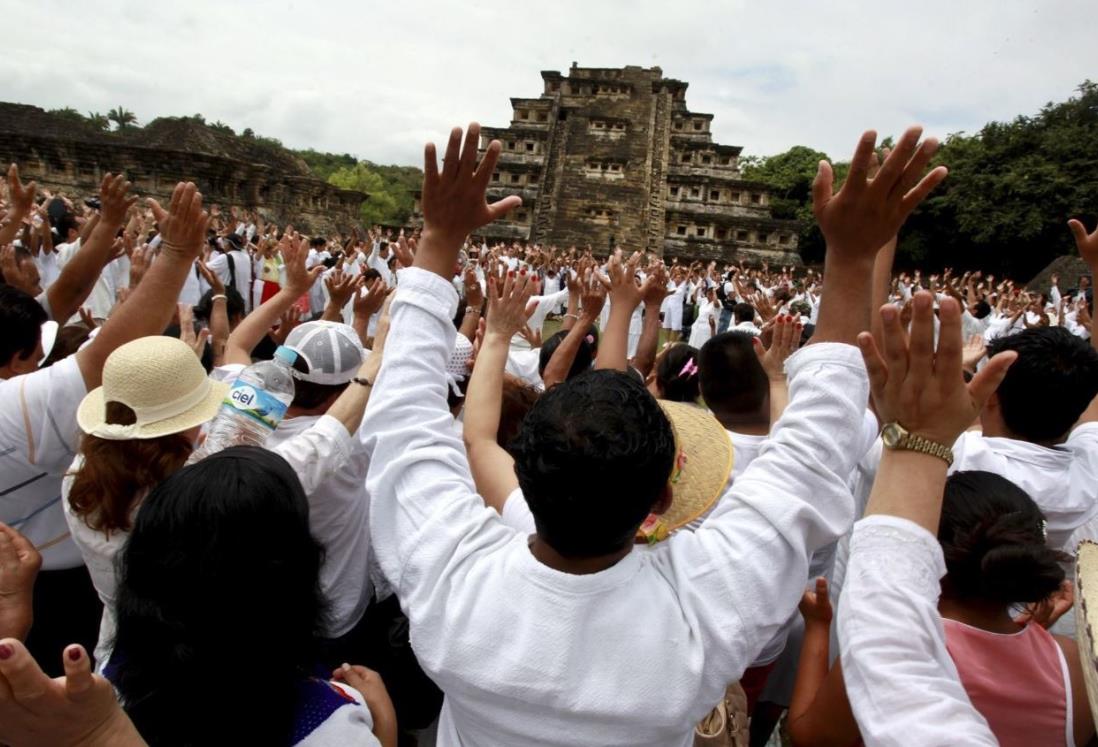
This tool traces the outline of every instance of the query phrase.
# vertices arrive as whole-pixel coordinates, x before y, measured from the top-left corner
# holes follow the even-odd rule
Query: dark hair
[[[644,386],[627,374],[611,370],[595,370],[569,380],[543,393],[528,413],[511,448],[518,480],[532,513],[539,536],[560,555],[573,558],[595,557],[616,551],[632,541],[637,529],[657,502],[669,478],[676,451],[671,423]]]
[[[692,403],[698,400],[700,379],[698,368],[699,350],[685,343],[678,343],[671,346],[661,354],[655,369],[656,379],[663,400]]]
[[[323,237],[319,236],[315,236],[310,239],[309,243],[310,247],[314,247],[324,246],[327,244],[327,240]]]
[[[70,231],[80,231],[80,225],[75,215],[68,211],[56,220],[55,227],[62,242],[67,241],[68,235]]]
[[[990,304],[984,300],[978,300],[975,305],[975,312],[973,316],[978,319],[985,319],[992,311]]]
[[[41,305],[31,296],[25,292],[10,285],[0,284],[0,328],[5,332],[0,337],[0,366],[7,366],[15,357],[26,358],[34,354],[41,337],[41,326],[49,317]]]
[[[769,389],[769,381],[754,349],[753,336],[742,332],[726,332],[714,336],[703,345],[699,353],[700,390],[707,406],[717,415],[751,415],[761,412],[767,400]]]
[[[592,324],[580,345],[566,379],[570,379],[590,369],[597,355],[599,336],[599,330]],[[539,375],[544,376],[544,372],[551,359],[553,354],[568,334],[568,330],[560,330],[542,343],[539,354]]]
[[[1098,393],[1098,354],[1090,344],[1061,327],[1039,327],[996,339],[988,347],[988,357],[1004,351],[1017,351],[1018,357],[997,389],[1004,424],[1018,438],[1037,443],[1058,441],[1064,438]]]
[[[220,744],[288,744],[297,710],[298,688],[312,671],[316,659],[315,638],[322,629],[325,609],[317,582],[324,552],[310,533],[308,503],[294,470],[279,456],[261,448],[235,446],[175,472],[148,495],[138,513],[130,537],[118,559],[117,633],[107,674],[138,731],[152,745],[193,745],[209,743],[211,725],[216,724]],[[241,673],[259,687],[242,686]]]
[[[347,387],[349,382],[331,385],[321,384],[307,381],[294,377],[294,397],[290,406],[302,409],[311,410],[321,406],[331,398],[339,396]],[[297,356],[292,367],[302,373],[309,373],[309,367],[303,356]]]
[[[245,301],[237,289],[229,284],[224,291],[226,298],[226,310],[227,316],[230,320],[235,317],[243,317],[245,313]],[[212,311],[212,298],[214,294],[212,288],[204,294],[193,308],[194,317],[209,321]]]
[[[943,550],[947,571],[943,586],[955,598],[999,602],[1005,604],[1039,602],[1058,589],[1065,576],[1061,563],[1070,557],[1048,547],[1045,537],[1045,518],[1030,496],[1017,485],[995,473],[980,471],[963,471],[952,474],[946,482],[938,538]]]
[[[373,268],[369,268],[362,272],[362,278],[368,282],[381,278],[381,275],[379,271]]]
[[[520,431],[525,418],[539,397],[539,391],[515,376],[505,373],[502,386],[502,397],[499,424],[497,428],[497,442],[500,447],[508,450]]]
[[[741,302],[736,304],[733,309],[733,313],[736,323],[753,321],[755,317],[755,308],[750,304],[743,302]]]
[[[46,359],[41,363],[40,368],[46,368],[77,352],[82,345],[88,340],[91,330],[82,323],[66,325],[58,330],[54,343]]]

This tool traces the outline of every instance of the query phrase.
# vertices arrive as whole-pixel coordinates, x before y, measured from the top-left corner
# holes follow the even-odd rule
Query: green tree
[[[55,115],[67,119],[74,121],[86,121],[86,118],[79,111],[72,107],[63,107],[65,108],[49,110],[49,114]]]
[[[804,146],[795,146],[786,152],[767,157],[748,157],[740,160],[743,178],[765,183],[768,187],[772,214],[775,218],[801,221],[799,248],[803,259],[807,262],[821,262],[824,255],[824,242],[812,212],[811,188],[821,160],[829,160],[827,154]],[[833,164],[837,184],[845,177],[849,164],[840,162]]]
[[[230,135],[235,135],[235,131],[229,125],[218,120],[208,126],[212,129],[219,132]]]
[[[137,119],[134,113],[120,106],[110,110],[106,116],[111,121],[117,125],[117,129],[121,131],[137,125]]]
[[[403,222],[398,219],[399,213],[396,199],[388,190],[382,176],[363,163],[358,163],[352,167],[344,167],[329,175],[328,182],[340,188],[356,190],[367,193],[370,197],[362,204],[361,211],[362,219],[368,225],[383,223]]]
[[[101,131],[108,131],[110,128],[110,119],[105,115],[99,112],[89,112],[86,117],[86,121],[94,128]]]

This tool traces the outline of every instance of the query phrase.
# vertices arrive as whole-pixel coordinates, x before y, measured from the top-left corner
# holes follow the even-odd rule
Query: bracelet
[[[369,388],[373,388],[373,383],[367,379],[363,377],[359,377],[355,376],[351,381],[356,384]]]
[[[571,318],[577,321],[579,321],[579,317],[575,314],[567,313],[562,318],[566,319]]]
[[[223,294],[219,294],[211,296],[211,302],[217,301],[219,300],[223,300],[227,301],[227,295]]]

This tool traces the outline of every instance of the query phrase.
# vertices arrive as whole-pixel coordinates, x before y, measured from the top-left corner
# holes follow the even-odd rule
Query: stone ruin
[[[207,203],[256,210],[265,218],[280,225],[290,224],[307,233],[345,232],[360,224],[360,206],[369,196],[359,191],[340,189],[314,176],[306,164],[288,150],[263,141],[217,131],[194,118],[159,118],[142,127],[113,132],[99,131],[85,123],[29,105],[0,103],[0,164],[17,163],[24,179],[33,179],[51,192],[62,192],[73,199],[95,195],[104,173],[123,171],[133,183],[136,194],[167,200],[179,180],[195,181]]]

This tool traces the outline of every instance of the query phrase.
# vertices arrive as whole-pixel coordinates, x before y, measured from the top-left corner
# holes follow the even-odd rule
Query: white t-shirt
[[[225,287],[229,287],[232,275],[229,265],[229,257],[232,257],[235,274],[235,282],[232,287],[238,291],[243,299],[247,310],[251,309],[252,291],[252,264],[249,255],[241,250],[234,250],[227,252],[217,253],[210,261],[207,266],[217,275]]]
[[[73,355],[48,368],[0,382],[0,520],[24,534],[42,554],[44,571],[78,567],[83,562],[79,551],[70,538],[61,503],[62,475],[72,462],[79,444],[79,431],[76,421],[76,411],[86,392],[84,381]]]
[[[341,423],[328,416],[300,416],[284,419],[268,439],[266,446],[283,456],[297,470],[301,454],[294,446],[294,439],[313,427],[327,428],[333,443],[341,443],[347,451],[345,458],[337,460],[332,469],[315,487],[308,491],[310,528],[313,535],[325,547],[325,559],[320,574],[321,590],[329,604],[327,637],[336,638],[348,632],[359,622],[372,596],[373,589],[369,571],[369,495],[364,486],[370,458],[359,439],[351,437]]]

